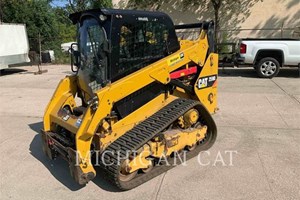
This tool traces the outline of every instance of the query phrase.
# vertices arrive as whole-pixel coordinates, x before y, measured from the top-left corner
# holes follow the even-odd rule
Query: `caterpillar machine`
[[[44,113],[44,126],[42,133],[43,152],[51,159],[61,156],[68,161],[71,175],[80,184],[86,184],[96,176],[95,165],[103,172],[105,178],[122,190],[129,190],[147,181],[173,167],[175,161],[184,151],[186,160],[196,156],[199,152],[210,148],[216,140],[217,129],[211,114],[217,110],[217,82],[218,56],[214,51],[214,43],[213,39],[214,27],[213,22],[179,25],[175,26],[169,16],[160,12],[151,12],[131,10],[101,9],[94,9],[69,15],[72,22],[78,26],[78,49],[71,45],[73,75],[66,76],[59,84]],[[199,28],[200,32],[199,38],[195,40],[184,40],[178,39],[175,29]]]

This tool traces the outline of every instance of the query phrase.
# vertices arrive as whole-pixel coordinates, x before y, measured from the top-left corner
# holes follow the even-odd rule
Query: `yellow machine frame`
[[[180,50],[134,73],[108,85],[96,92],[96,97],[94,102],[88,106],[84,115],[81,119],[81,123],[79,128],[76,126],[77,118],[62,119],[58,114],[60,110],[64,105],[68,105],[72,109],[77,106],[75,101],[75,97],[78,89],[77,77],[73,75],[65,77],[59,84],[51,100],[46,109],[44,117],[44,132],[51,132],[54,124],[58,124],[76,135],[76,150],[79,156],[77,162],[79,163],[78,170],[85,174],[91,173],[96,174],[95,170],[90,161],[89,155],[92,142],[95,140],[95,136],[101,136],[102,132],[108,131],[111,132],[104,137],[98,137],[101,142],[100,147],[102,151],[110,144],[125,133],[132,128],[139,122],[150,116],[161,108],[179,97],[188,97],[200,101],[208,109],[210,113],[215,113],[217,106],[217,88],[216,83],[210,87],[206,87],[206,82],[199,79],[204,77],[208,78],[213,77],[217,78],[218,64],[218,55],[214,53],[207,54],[209,47],[206,30],[202,30],[198,39],[194,41],[184,40],[179,41],[181,46]],[[146,86],[155,81],[157,81],[163,84],[167,84],[171,81],[170,74],[174,71],[185,66],[192,62],[203,68],[194,87],[196,95],[192,96],[188,95],[182,88],[177,88],[173,94],[161,94],[156,98],[129,115],[123,120],[114,123],[109,122],[105,119],[110,113],[114,103],[122,99],[132,93]],[[93,103],[101,109],[93,110]],[[135,171],[132,167],[130,171]]]

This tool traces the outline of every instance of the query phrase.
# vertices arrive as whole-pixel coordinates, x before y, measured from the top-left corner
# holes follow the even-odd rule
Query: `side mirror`
[[[76,43],[72,43],[70,48],[71,60],[71,68],[72,72],[77,72],[79,67],[80,67],[80,63],[79,58],[80,58],[80,54],[78,50],[78,44]],[[74,69],[74,66],[76,66],[76,69]]]

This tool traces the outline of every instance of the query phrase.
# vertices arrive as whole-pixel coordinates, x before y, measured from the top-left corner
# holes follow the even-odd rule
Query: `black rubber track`
[[[207,109],[198,101],[187,99],[176,99],[165,107],[130,130],[107,147],[106,151],[111,152],[118,152],[122,157],[126,156],[126,152],[137,150],[155,136],[160,133],[185,113],[192,108],[196,108],[200,115],[199,119],[203,125],[207,125],[208,128],[205,140],[192,151],[186,154],[186,158],[187,160],[198,155],[199,152],[208,149],[214,144],[217,135],[217,131],[215,123]],[[103,156],[105,163],[114,163],[111,165],[102,165],[106,178],[121,190],[128,190],[138,186],[175,166],[171,165],[158,165],[153,168],[151,172],[143,174],[139,174],[133,179],[129,181],[123,182],[119,180],[120,165],[122,161],[118,163],[118,153],[107,153]],[[169,158],[167,163],[172,163],[175,158]]]

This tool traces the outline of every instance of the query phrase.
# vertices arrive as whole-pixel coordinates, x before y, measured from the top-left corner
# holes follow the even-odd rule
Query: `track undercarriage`
[[[112,143],[103,153],[103,158],[102,167],[107,175],[106,178],[119,188],[123,190],[131,189],[143,183],[173,167],[177,164],[179,164],[178,157],[184,153],[184,158],[179,158],[187,160],[195,156],[200,152],[212,146],[216,137],[216,126],[209,113],[198,101],[183,99],[176,99],[165,107],[150,117],[139,124]]]

